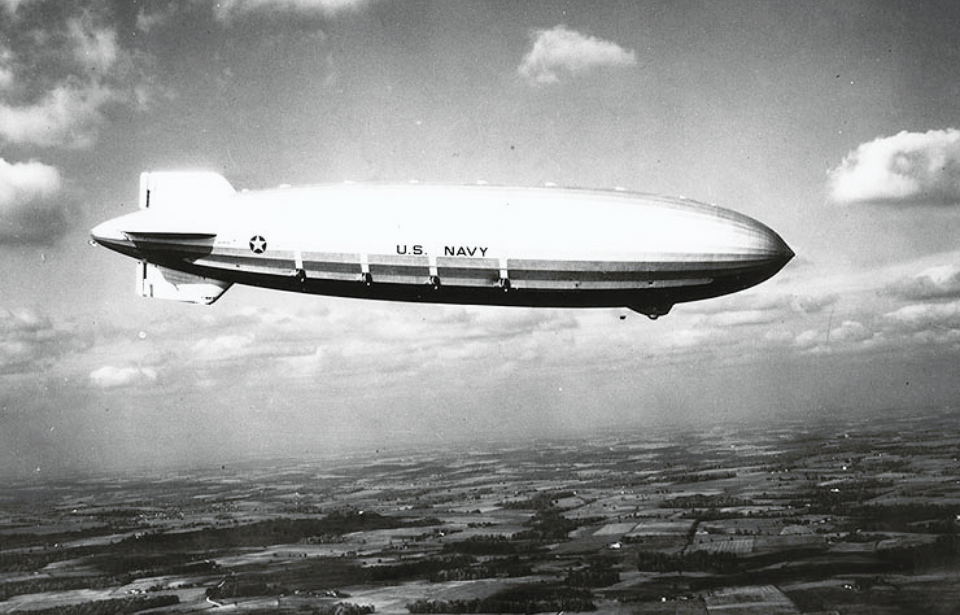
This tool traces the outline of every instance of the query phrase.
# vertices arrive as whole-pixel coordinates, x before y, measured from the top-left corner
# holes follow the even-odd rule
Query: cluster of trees
[[[111,527],[100,526],[73,531],[46,534],[22,533],[4,534],[4,549],[45,548],[55,548],[62,544],[100,536],[110,535],[116,532],[116,526]],[[144,527],[141,523],[120,526],[126,530],[133,530]]]
[[[422,599],[406,605],[407,610],[413,614],[454,613],[526,613],[571,611],[576,612],[597,610],[590,591],[583,589],[562,587],[544,584],[521,586],[507,589],[486,598],[447,600],[430,600]]]
[[[49,577],[44,575],[26,580],[0,584],[0,602],[16,595],[80,589],[99,589],[126,585],[138,578],[153,576],[203,574],[216,570],[219,565],[201,555],[186,553],[132,553],[122,544],[104,547],[105,552],[99,552],[93,547],[88,547],[22,554],[5,554],[0,557],[4,565],[0,567],[1,572],[24,572],[38,570],[54,561],[84,557],[103,574]]]
[[[137,597],[123,598],[94,601],[72,605],[66,605],[27,611],[19,611],[27,615],[111,615],[133,613],[144,610],[176,605],[180,602],[176,594],[166,594],[146,597]]]
[[[648,572],[708,572],[716,574],[725,574],[737,571],[738,567],[738,560],[735,554],[723,552],[715,552],[699,550],[687,553],[674,554],[657,551],[638,551],[638,570]]]
[[[309,541],[311,537],[337,535],[355,532],[406,527],[415,527],[441,524],[438,519],[424,519],[409,521],[368,511],[335,511],[322,518],[280,519],[267,520],[234,527],[218,528],[207,528],[190,532],[166,533],[148,533],[126,539],[120,544],[129,551],[155,550],[203,551]]]
[[[934,543],[905,547],[900,547],[879,551],[878,555],[882,561],[891,566],[896,570],[913,573],[944,567],[954,567],[960,563],[960,536],[952,534],[938,536]]]
[[[456,569],[468,567],[477,562],[474,557],[467,555],[447,555],[436,558],[426,558],[401,562],[396,564],[388,564],[364,567],[361,571],[369,582],[393,582],[414,579],[430,578],[446,569]]]
[[[375,612],[375,605],[362,605],[346,602],[333,603],[316,605],[303,605],[298,608],[297,612],[303,615],[368,615]],[[261,608],[243,609],[244,615],[277,615],[279,609],[275,608],[265,609]]]
[[[0,573],[17,572],[30,572],[41,569],[51,563],[86,556],[93,552],[90,547],[66,549],[61,548],[44,550],[37,552],[0,552]],[[6,536],[4,536],[3,549],[15,549],[6,545]]]
[[[738,474],[734,471],[728,471],[724,472],[704,473],[668,473],[664,475],[663,480],[675,484],[684,484],[736,478]]]
[[[444,551],[473,555],[511,555],[517,553],[518,545],[503,535],[475,535],[460,541],[452,542],[448,542],[444,544]]]
[[[429,579],[432,582],[462,581],[502,577],[518,577],[532,574],[532,565],[515,555],[510,557],[503,558],[489,559],[483,562],[464,567],[442,569],[431,575]]]
[[[606,587],[614,584],[620,581],[620,574],[615,570],[610,562],[602,561],[592,561],[587,568],[577,570],[573,570],[568,573],[563,582],[566,585],[574,587]]]
[[[593,519],[574,521],[563,516],[560,510],[553,508],[539,510],[525,523],[529,528],[514,535],[514,539],[539,541],[550,540],[563,540],[567,538],[569,533],[581,526],[595,520]]]
[[[960,506],[930,502],[913,502],[900,504],[866,504],[858,506],[853,512],[856,514],[858,526],[865,531],[901,531],[910,532],[923,531],[933,533],[952,534],[957,532],[957,516],[960,512]]]
[[[345,538],[342,534],[332,533],[325,533],[317,535],[305,537],[300,541],[305,544],[317,545],[322,544],[337,544],[345,542]]]
[[[17,581],[0,584],[0,603],[16,595],[41,593],[53,591],[65,591],[79,589],[101,589],[125,585],[135,580],[134,575],[123,575],[90,577],[86,576],[64,577],[41,577],[24,581]]]
[[[207,588],[205,595],[209,599],[217,602],[229,599],[234,599],[242,597],[274,595],[292,593],[290,589],[279,583],[268,581],[258,576],[241,577],[229,575],[212,587]]]
[[[546,491],[538,493],[525,500],[500,502],[499,504],[503,509],[524,510],[532,510],[539,511],[549,509],[554,507],[558,500],[570,497],[575,497],[576,494],[572,491],[556,491],[552,492]]]
[[[480,561],[472,554],[443,554],[439,557],[411,560],[398,563],[369,566],[358,571],[367,582],[380,583],[388,583],[419,579],[425,579],[435,582],[458,581],[502,577],[517,577],[531,574],[532,569],[529,563],[516,554],[505,557],[490,557]]]
[[[660,505],[660,508],[700,509],[753,506],[755,504],[751,500],[735,497],[728,495],[711,495],[696,494],[688,496],[680,496],[664,500]]]
[[[173,553],[134,553],[130,554],[120,553],[105,554],[95,557],[90,561],[96,568],[107,574],[116,575],[128,574],[141,577],[195,574],[201,574],[213,571],[219,568],[216,562],[203,555],[177,552]]]
[[[849,516],[855,514],[861,503],[872,499],[891,486],[891,480],[865,479],[863,480],[850,480],[833,483],[817,488],[804,499],[791,502],[792,506],[797,509],[808,507],[808,512],[812,514],[822,514],[840,516]]]
[[[352,603],[342,602],[338,603],[313,607],[310,611],[311,615],[368,615],[375,612],[375,605],[360,605]]]

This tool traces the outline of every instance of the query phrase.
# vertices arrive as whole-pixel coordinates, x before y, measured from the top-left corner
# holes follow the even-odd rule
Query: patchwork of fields
[[[548,440],[481,448],[451,443],[448,449],[234,464],[174,474],[86,477],[11,485],[0,493],[0,611],[23,613],[237,612],[246,613],[426,613],[591,611],[613,613],[953,613],[960,605],[960,429],[952,412],[930,411],[825,419],[817,423],[711,426],[702,430],[658,430],[600,434],[588,440]]]

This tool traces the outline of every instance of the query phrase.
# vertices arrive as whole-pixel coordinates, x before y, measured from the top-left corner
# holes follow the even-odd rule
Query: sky
[[[771,2],[383,0],[0,0],[0,478],[34,479],[82,473],[171,468],[236,460],[507,440],[522,441],[619,429],[634,435],[650,425],[758,421],[893,408],[957,407],[960,391],[960,41],[955,32],[960,6],[952,2],[835,1]],[[730,297],[679,305],[657,322],[618,310],[534,309],[380,303],[234,287],[212,307],[138,298],[133,261],[88,243],[90,227],[136,209],[140,171],[203,168],[221,173],[239,190],[351,180],[611,187],[689,197],[741,211],[776,229],[798,256],[771,281]]]

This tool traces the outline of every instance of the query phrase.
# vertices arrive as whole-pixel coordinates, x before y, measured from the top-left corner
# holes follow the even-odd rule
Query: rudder
[[[207,171],[161,171],[141,173],[140,180],[139,203],[140,209],[185,209],[223,200],[235,194],[235,190],[227,180],[218,173]]]

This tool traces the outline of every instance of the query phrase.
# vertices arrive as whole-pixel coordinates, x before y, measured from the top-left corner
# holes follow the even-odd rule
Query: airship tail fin
[[[235,194],[235,190],[225,178],[217,173],[205,171],[163,171],[141,173],[140,181],[139,204],[140,209],[191,209],[222,200]]]
[[[137,293],[144,297],[165,299],[198,304],[209,305],[216,301],[231,285],[231,283],[178,271],[146,262],[141,260],[138,264],[137,279]]]

